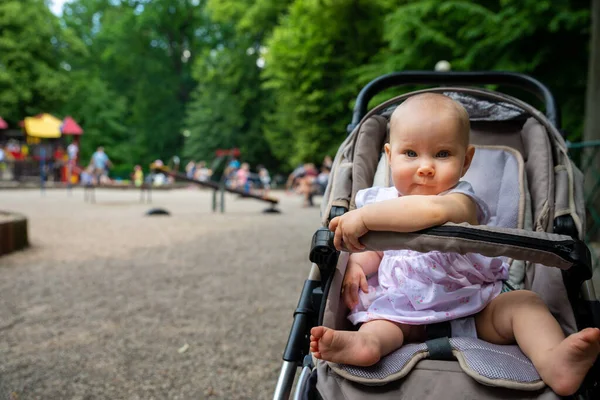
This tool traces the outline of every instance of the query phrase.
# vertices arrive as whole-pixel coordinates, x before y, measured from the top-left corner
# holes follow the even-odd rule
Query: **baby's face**
[[[391,167],[393,184],[401,195],[436,195],[453,187],[466,172],[474,152],[473,146],[467,146],[466,139],[458,128],[458,124],[443,115],[432,114],[424,118],[420,116],[407,116],[395,131],[390,132],[390,144],[386,144],[385,150]]]

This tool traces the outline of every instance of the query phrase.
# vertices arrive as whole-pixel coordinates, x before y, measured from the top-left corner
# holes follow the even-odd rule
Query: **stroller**
[[[402,346],[369,368],[330,363],[313,358],[308,350],[310,329],[318,325],[347,330],[355,329],[346,318],[348,310],[339,297],[349,253],[336,251],[332,243],[333,235],[326,227],[331,219],[355,208],[354,197],[359,190],[373,186],[391,186],[389,165],[381,150],[388,139],[388,118],[396,106],[411,95],[426,92],[442,93],[461,103],[468,111],[471,123],[471,142],[477,149],[466,178],[473,186],[475,193],[486,201],[493,215],[489,225],[447,224],[413,233],[369,232],[360,240],[370,250],[410,249],[421,252],[436,250],[507,257],[510,263],[508,283],[515,288],[529,289],[539,294],[567,334],[589,327],[600,327],[600,294],[596,294],[590,280],[592,273],[590,252],[581,240],[585,231],[585,218],[582,174],[570,161],[560,127],[558,107],[550,91],[538,81],[525,75],[505,72],[424,72],[415,71],[389,74],[373,80],[358,95],[348,136],[337,152],[321,208],[322,226],[313,236],[310,257],[312,267],[303,287],[286,348],[274,399],[289,399],[298,368],[302,369],[293,393],[293,399],[395,399],[399,398],[464,399],[557,399],[557,395],[545,386],[529,359],[515,346],[494,345],[475,338],[452,337],[448,322],[427,326],[427,342]],[[393,98],[367,112],[367,104],[376,94],[386,89],[406,85],[444,85],[436,88],[420,90]],[[476,87],[489,84],[515,87],[543,100],[546,115],[523,101],[509,95]],[[600,364],[598,360],[573,398],[600,399]]]

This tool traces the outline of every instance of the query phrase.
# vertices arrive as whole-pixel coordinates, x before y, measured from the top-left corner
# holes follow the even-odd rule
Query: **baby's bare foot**
[[[596,360],[600,351],[600,329],[596,328],[587,328],[564,339],[561,343],[548,353],[546,358],[547,362],[538,369],[541,376],[545,383],[552,388],[555,393],[562,396],[567,396],[576,392],[580,386],[585,376]]]
[[[315,357],[327,361],[358,366],[370,366],[378,362],[382,356],[379,347],[376,342],[360,332],[350,331],[338,331],[321,326],[318,327],[312,328],[310,340],[310,350]]]

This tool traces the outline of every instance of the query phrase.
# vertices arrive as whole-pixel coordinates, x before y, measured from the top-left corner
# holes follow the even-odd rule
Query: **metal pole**
[[[293,385],[294,379],[296,373],[297,365],[295,362],[285,361],[283,363],[273,397],[273,400],[288,400],[291,392],[291,389]]]
[[[220,212],[223,213],[224,213],[224,201],[225,203],[224,197],[225,189],[224,191],[225,185],[224,181],[221,185],[220,190]]]
[[[44,172],[45,166],[45,148],[42,146],[40,146],[40,183],[41,195],[43,196],[45,192],[45,170]]]
[[[217,208],[217,190],[216,187],[213,191],[212,200],[212,211],[215,212]]]
[[[310,377],[311,373],[311,369],[307,366],[303,367],[303,368],[298,380],[295,391],[293,396],[293,400],[305,400],[303,399],[303,395],[305,392],[305,387]]]
[[[72,160],[69,156],[67,163],[67,190],[68,195],[71,196],[72,194],[72,172],[74,160]]]

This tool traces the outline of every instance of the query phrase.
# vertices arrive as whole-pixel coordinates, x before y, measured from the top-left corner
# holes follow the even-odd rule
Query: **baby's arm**
[[[477,225],[477,210],[474,201],[466,195],[459,193],[452,193],[444,196],[425,196],[417,195],[405,196],[381,202],[370,204],[360,209],[366,229],[377,231],[412,232],[449,222],[458,223],[467,222],[473,225]]]
[[[358,293],[359,287],[364,293],[368,293],[368,285],[366,277],[367,276],[377,271],[384,253],[375,251],[368,251],[360,253],[354,253],[350,255],[342,286],[342,295],[345,303],[351,310],[358,302]]]
[[[467,222],[473,225],[477,224],[477,214],[475,202],[466,195],[459,193],[453,193],[441,196],[430,196],[416,195],[406,196],[366,205],[362,208],[351,211],[330,221],[329,229],[335,233],[334,242],[336,249],[340,250],[345,246],[348,250],[353,252],[363,250],[365,246],[360,243],[359,238],[370,230],[377,231],[412,232],[450,222],[458,223]]]

